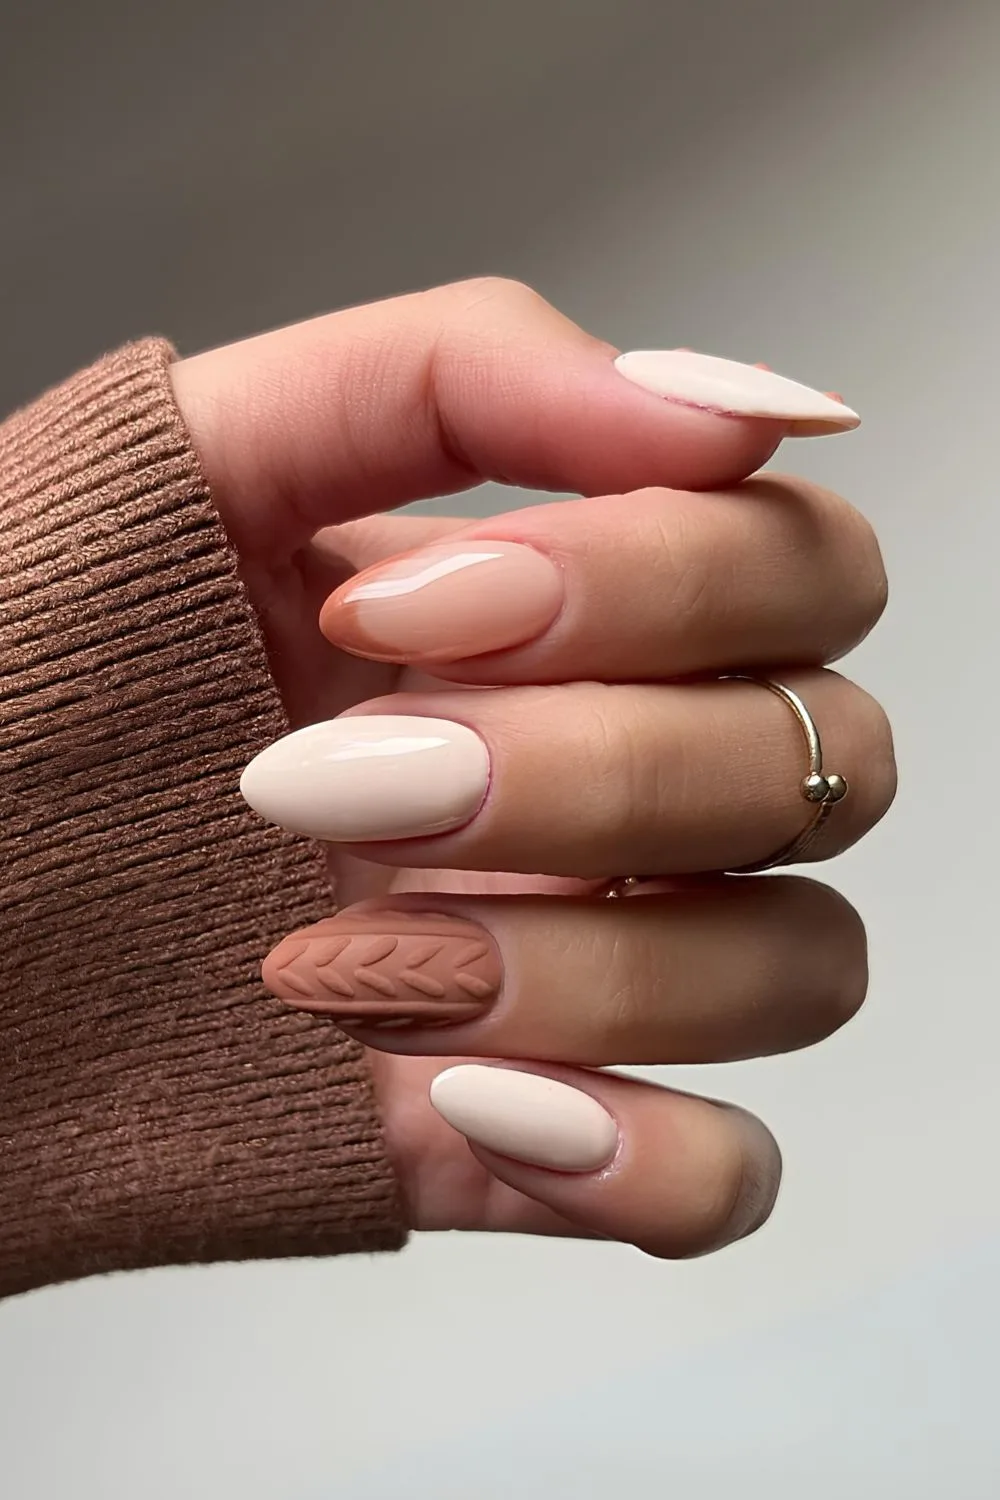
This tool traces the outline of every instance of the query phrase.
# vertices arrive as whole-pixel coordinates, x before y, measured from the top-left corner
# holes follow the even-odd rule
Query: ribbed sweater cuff
[[[329,899],[319,858],[309,846],[259,823],[238,797],[239,771],[253,753],[286,729],[253,615],[170,391],[168,344],[150,340],[113,354],[0,427],[0,916],[7,980],[0,1003],[0,1295],[100,1271],[173,1263],[395,1247],[404,1233],[362,1050],[333,1029],[268,1000],[257,979],[259,959],[285,933],[327,913]]]

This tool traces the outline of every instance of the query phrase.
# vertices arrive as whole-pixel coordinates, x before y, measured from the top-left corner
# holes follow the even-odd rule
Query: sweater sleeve
[[[4,961],[0,1016],[0,1295],[101,1272],[157,1265],[393,1248],[403,1241],[400,1205],[361,1048],[334,1029],[268,999],[258,979],[258,960],[285,933],[328,914],[329,894],[315,849],[258,821],[237,794],[240,771],[251,755],[287,728],[253,615],[169,387],[170,346],[151,339],[111,355],[0,426],[0,934]]]

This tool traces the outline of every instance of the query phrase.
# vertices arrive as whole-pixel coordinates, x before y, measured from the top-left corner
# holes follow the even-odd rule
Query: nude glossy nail
[[[478,925],[460,917],[424,912],[381,909],[370,912],[344,912],[286,937],[263,962],[262,977],[269,990],[292,1007],[331,1017],[345,1026],[396,1031],[450,1026],[480,1017],[496,999],[503,976],[499,953],[491,935]]]
[[[589,1172],[607,1165],[614,1157],[618,1143],[618,1123],[595,1099],[580,1090],[546,1077],[503,1068],[472,1064],[456,1066],[436,1076],[430,1088],[431,1103],[442,1117],[471,1141],[499,1154],[528,1164],[566,1172]]]
[[[461,826],[476,814],[487,792],[490,770],[487,748],[476,732],[454,721],[404,716],[350,716],[309,726],[287,735],[266,748],[247,767],[241,779],[241,795],[259,815],[291,831],[330,842],[385,841],[438,834]]]
[[[850,407],[818,391],[781,376],[768,369],[684,350],[626,352],[617,358],[614,364],[622,376],[646,390],[671,401],[723,414],[769,418],[789,423],[792,436],[820,436],[858,427],[861,419]]]
[[[505,542],[473,541],[432,546],[367,570],[330,596],[321,613],[321,627],[329,639],[353,652],[373,659],[434,662],[455,661],[524,644],[543,633],[561,611],[564,596],[561,570],[550,559],[530,546]]]

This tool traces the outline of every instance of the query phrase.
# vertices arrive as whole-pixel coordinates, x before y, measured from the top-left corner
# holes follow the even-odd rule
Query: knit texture
[[[0,922],[5,962],[0,1014],[0,1295],[97,1272],[166,1264],[391,1248],[403,1240],[399,1202],[361,1049],[329,1025],[269,1000],[258,981],[259,960],[283,935],[329,913],[321,859],[309,845],[259,822],[240,800],[237,780],[248,758],[287,729],[253,614],[171,393],[168,344],[149,340],[115,353],[0,426]]]

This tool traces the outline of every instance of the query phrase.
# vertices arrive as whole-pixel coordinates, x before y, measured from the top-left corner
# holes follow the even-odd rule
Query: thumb
[[[826,396],[761,369],[678,350],[624,354],[593,338],[519,283],[484,279],[333,314],[179,362],[173,368],[175,393],[234,541],[242,551],[292,550],[317,528],[493,480],[538,489],[586,494],[619,493],[654,485],[686,489],[713,489],[740,481],[767,461],[785,434],[843,430],[858,424],[854,412]]]

